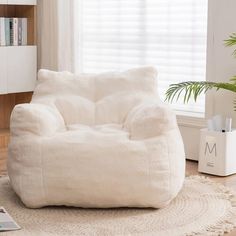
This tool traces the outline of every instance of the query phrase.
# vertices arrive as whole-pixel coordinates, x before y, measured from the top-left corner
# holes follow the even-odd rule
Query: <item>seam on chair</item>
[[[168,157],[169,165],[169,170],[170,172],[171,165],[169,155],[169,138],[167,141],[167,137],[165,137],[166,143],[165,141],[167,148]],[[157,204],[161,205],[171,200],[171,196],[170,191],[169,191],[168,190],[168,195],[167,199],[160,202]],[[150,172],[151,167],[150,162],[151,162],[150,160],[150,156],[148,156],[149,160],[149,189],[152,190],[151,187],[150,181],[151,177],[151,170]],[[168,180],[169,184],[168,189],[170,190],[171,182],[171,174],[169,174],[169,182]]]
[[[172,178],[171,171],[172,173],[171,164],[170,158],[169,145],[169,136],[165,136],[167,147],[168,158],[169,166],[169,188],[167,189],[169,189],[168,193],[169,197],[168,199],[171,199],[171,194],[170,192],[171,188],[170,190],[171,186]]]
[[[151,182],[151,173],[150,168],[151,170],[151,163],[150,165],[151,159],[150,161],[151,156],[150,158],[151,155],[148,155],[148,188],[152,193]],[[147,145],[145,142],[146,153],[148,153],[147,151],[148,147],[147,149]]]
[[[22,190],[22,170],[20,173],[20,194],[19,192],[20,196],[22,196],[23,191]],[[22,153],[18,151],[18,145],[17,147],[17,153]],[[23,169],[25,169],[24,167]],[[22,160],[21,161],[22,163]],[[24,170],[24,172],[25,172],[25,171]]]
[[[43,170],[43,164],[42,149],[42,137],[39,137],[39,150],[40,154],[41,166],[41,185],[43,189],[42,190],[43,197],[45,202],[47,203],[47,199],[45,189],[44,179]],[[40,119],[42,118],[42,114],[39,113],[39,117]]]

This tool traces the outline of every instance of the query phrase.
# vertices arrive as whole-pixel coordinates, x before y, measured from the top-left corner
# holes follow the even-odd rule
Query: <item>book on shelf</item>
[[[13,17],[15,18],[0,17],[0,46],[16,46],[27,45],[27,18],[19,18]]]
[[[22,45],[22,18],[19,18],[18,21],[18,45]]]
[[[11,45],[10,40],[10,18],[5,18],[5,34],[6,46],[10,46]]]
[[[28,21],[27,23],[27,18],[21,18],[22,22],[22,45],[27,45],[27,40],[28,34],[27,27]]]
[[[2,46],[6,46],[6,42],[5,31],[5,21],[4,17],[0,17],[0,45]]]
[[[18,44],[18,18],[13,18],[13,40],[12,44],[13,46],[17,46]]]

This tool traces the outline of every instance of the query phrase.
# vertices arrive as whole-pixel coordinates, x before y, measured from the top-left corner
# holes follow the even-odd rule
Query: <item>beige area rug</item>
[[[209,235],[221,235],[232,230],[236,225],[236,199],[234,194],[222,185],[214,183],[208,179],[196,176],[186,178],[183,189],[176,199],[166,208],[157,210],[151,209],[119,209],[99,210],[97,209],[91,210],[61,207],[51,207],[35,210],[25,208],[18,198],[12,191],[7,177],[0,178],[0,205],[5,207],[22,228],[22,230],[8,233],[0,233],[1,236],[50,236],[54,235],[59,236],[112,236],[116,235],[129,236],[158,236]]]

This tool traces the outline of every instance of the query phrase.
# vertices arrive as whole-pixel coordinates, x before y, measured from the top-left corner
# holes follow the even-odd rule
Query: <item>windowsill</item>
[[[185,112],[181,111],[176,111],[178,125],[186,127],[201,128],[202,128],[206,127],[205,116],[205,114],[203,113]]]

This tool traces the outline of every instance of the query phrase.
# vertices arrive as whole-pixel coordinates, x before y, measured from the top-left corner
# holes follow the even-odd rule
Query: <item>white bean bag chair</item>
[[[147,207],[160,208],[166,206],[178,193],[182,187],[185,175],[185,157],[183,144],[174,113],[160,101],[157,93],[156,72],[155,68],[147,67],[129,70],[122,73],[107,73],[96,75],[76,75],[66,72],[54,72],[46,70],[39,70],[38,81],[31,103],[17,105],[12,112],[11,121],[11,138],[9,148],[8,170],[12,187],[25,205],[31,208],[38,208],[51,205],[61,205],[94,208],[129,207]]]

